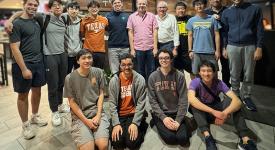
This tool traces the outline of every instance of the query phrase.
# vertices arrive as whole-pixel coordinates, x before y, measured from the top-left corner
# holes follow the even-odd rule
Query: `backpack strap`
[[[221,101],[219,97],[215,94],[213,93],[211,89],[207,87],[208,86],[204,84],[206,83],[203,83],[202,79],[200,82],[201,84],[206,90],[214,99],[216,101]]]
[[[50,21],[51,16],[50,15],[46,15],[46,16],[43,26],[41,30],[41,36],[43,36],[44,32],[45,34],[45,45],[47,45],[47,33],[44,31],[46,31],[46,29]]]

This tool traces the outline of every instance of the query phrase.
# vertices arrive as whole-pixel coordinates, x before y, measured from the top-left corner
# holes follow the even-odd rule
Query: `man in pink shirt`
[[[136,65],[137,64],[136,68],[138,73],[139,73],[147,80],[149,76],[155,69],[155,65],[154,58],[156,55],[158,50],[157,47],[157,38],[158,26],[156,18],[154,14],[146,11],[147,5],[147,0],[137,0],[137,11],[130,15],[127,24],[131,54],[132,55],[137,58],[136,59],[137,61]]]

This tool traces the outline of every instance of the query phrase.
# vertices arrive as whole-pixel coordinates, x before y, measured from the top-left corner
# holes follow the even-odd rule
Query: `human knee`
[[[108,148],[108,139],[106,138],[107,139],[103,138],[105,139],[96,140],[95,142],[98,149],[99,150],[107,150]]]
[[[167,133],[169,134],[165,134],[165,136],[161,136],[162,139],[166,144],[171,145],[176,145],[177,143],[177,138],[175,134],[171,134]]]
[[[18,96],[18,101],[27,101],[28,99],[28,92],[24,93],[19,93]]]

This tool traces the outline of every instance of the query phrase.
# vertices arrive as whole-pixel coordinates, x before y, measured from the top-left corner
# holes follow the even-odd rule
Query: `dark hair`
[[[187,6],[186,3],[182,1],[180,1],[176,3],[175,8],[176,10],[176,7],[181,6],[183,6],[186,10]]]
[[[132,63],[133,61],[133,56],[129,54],[123,54],[119,56],[119,63],[121,63],[121,61],[127,59],[131,59]]]
[[[197,2],[200,2],[204,4],[205,6],[207,4],[207,0],[195,0],[192,2],[193,6],[194,7]]]
[[[95,6],[99,8],[100,8],[100,3],[98,1],[94,0],[93,0],[89,2],[87,6],[87,8],[89,8],[93,6]]]
[[[115,0],[111,0],[111,4],[113,4]],[[122,2],[123,2],[123,0],[119,0]]]
[[[81,49],[76,55],[76,60],[78,61],[79,60],[81,56],[88,54],[91,54],[92,56],[92,52],[91,52],[87,49]]]
[[[28,0],[23,0],[23,4],[25,5],[26,4]],[[37,0],[36,1],[39,5],[39,0]]]
[[[172,51],[170,51],[166,49],[162,49],[158,51],[157,57],[159,57],[160,53],[168,53],[170,57],[170,59],[173,59],[173,56]]]
[[[73,8],[80,9],[80,6],[78,2],[74,1],[75,2],[71,2],[67,4],[66,8],[68,9],[69,8]]]
[[[51,8],[52,7],[54,2],[58,2],[59,4],[63,4],[62,0],[49,0],[48,7]]]
[[[200,63],[199,68],[199,72],[201,68],[207,66],[205,67],[209,67],[214,71],[212,72],[216,72],[216,68],[214,64],[208,60],[204,60]]]

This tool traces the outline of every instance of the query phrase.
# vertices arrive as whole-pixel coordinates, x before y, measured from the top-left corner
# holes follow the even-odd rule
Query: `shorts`
[[[183,70],[183,69],[187,71],[188,73],[192,73],[192,62],[188,54],[188,53],[184,54],[179,54],[179,55],[175,57],[174,62],[174,67],[179,70]]]
[[[30,91],[31,87],[40,87],[45,85],[46,84],[45,73],[45,68],[43,62],[33,63],[25,62],[25,63],[27,67],[32,73],[32,79],[24,79],[20,68],[17,63],[13,63],[12,66],[12,76],[14,91],[18,93],[25,93]]]
[[[87,126],[79,119],[73,120],[72,123],[72,131],[71,129],[72,138],[78,147],[88,142],[93,141],[100,138],[106,138],[108,141],[109,137],[109,128],[110,124],[107,117],[103,112],[102,114],[100,124],[97,130],[95,131],[93,131]]]
[[[219,70],[217,60],[216,62],[215,55],[213,54],[202,54],[194,53],[194,55],[192,61],[192,70],[193,74],[197,75],[199,72],[199,65],[200,65],[202,61],[207,60],[211,62],[215,65],[216,69],[217,72]]]

